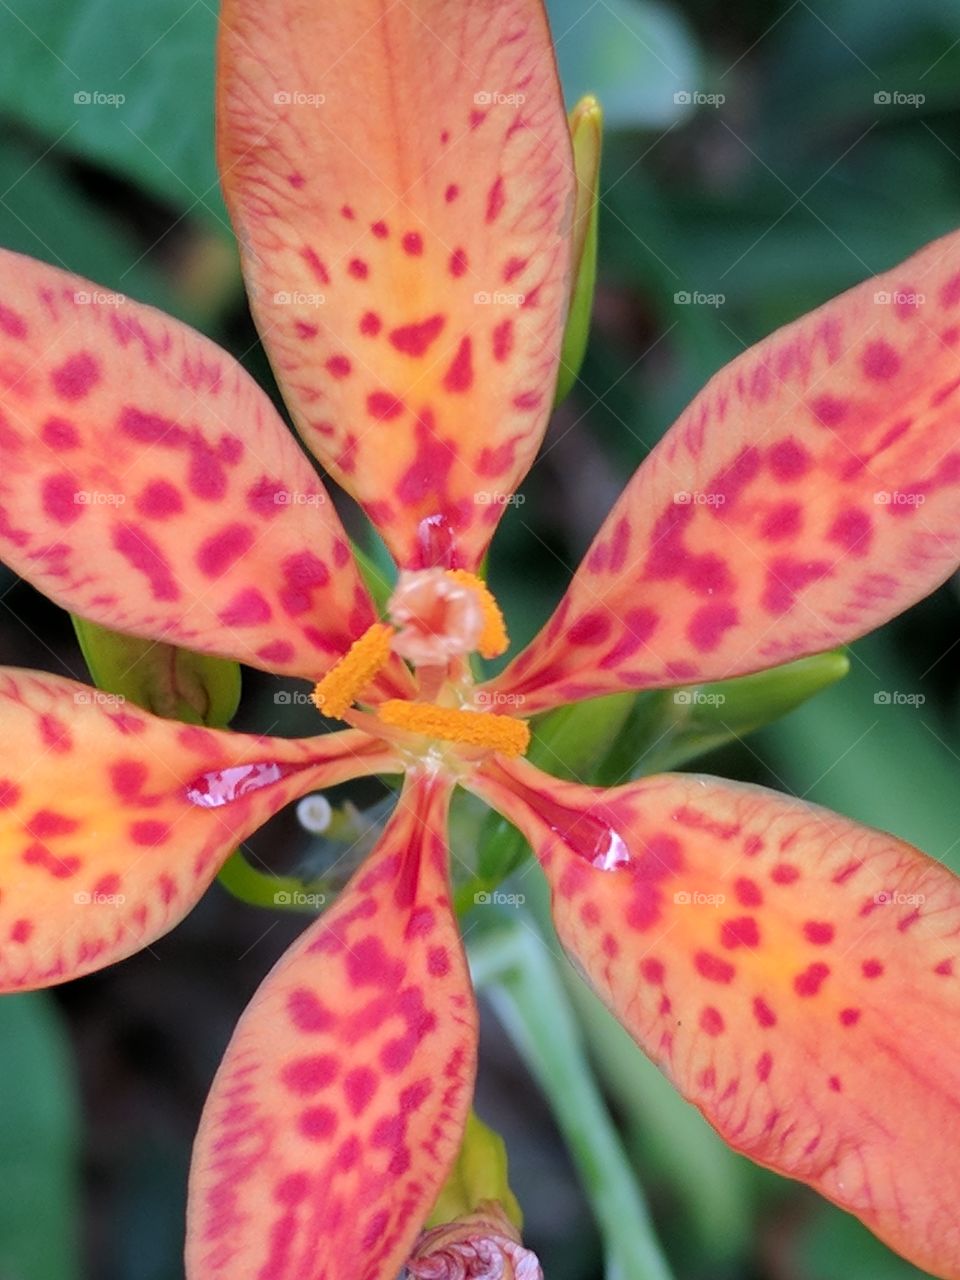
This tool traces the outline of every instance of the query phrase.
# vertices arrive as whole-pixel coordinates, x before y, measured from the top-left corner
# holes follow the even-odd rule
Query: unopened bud
[[[486,1201],[479,1205],[477,1211],[454,1221],[428,1230],[421,1234],[406,1265],[406,1274],[413,1280],[543,1280],[543,1273],[536,1255],[522,1245],[519,1233],[498,1202]]]

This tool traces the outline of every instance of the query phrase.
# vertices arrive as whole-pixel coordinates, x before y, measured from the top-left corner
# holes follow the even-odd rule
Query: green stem
[[[671,1273],[654,1232],[646,1202],[596,1084],[565,991],[546,946],[530,919],[501,922],[471,946],[471,964],[476,984],[485,989],[504,1026],[546,1094],[580,1173],[604,1240],[607,1280],[671,1280]]]
[[[275,910],[288,910],[315,915],[324,906],[325,896],[323,884],[312,886],[294,877],[273,875],[255,870],[238,848],[228,859],[219,873],[218,881],[223,888],[240,901],[253,906]]]

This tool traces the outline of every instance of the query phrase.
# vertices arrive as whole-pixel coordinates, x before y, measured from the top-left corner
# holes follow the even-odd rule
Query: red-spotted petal
[[[933,243],[896,269],[865,283],[763,341],[717,374],[638,471],[608,518],[554,617],[498,683],[503,690],[525,695],[525,711],[620,689],[714,680],[775,665],[850,641],[876,627],[930,592],[952,572],[960,559],[960,445],[955,428],[960,389],[960,232]]]
[[[476,567],[508,497],[533,461],[551,407],[569,286],[573,170],[568,129],[541,0],[417,0],[385,6],[378,0],[306,5],[299,0],[229,0],[223,5],[219,76],[219,157],[224,190],[240,243],[255,318],[299,430],[325,466],[367,509],[402,566]]]
[[[804,1181],[863,1220],[875,1233],[918,1265],[950,1280],[960,1277],[960,1172],[955,1139],[960,1123],[960,881],[939,864],[893,837],[858,825],[824,810],[759,788],[694,776],[664,776],[606,791],[551,780],[523,761],[489,767],[470,786],[518,825],[536,849],[551,885],[559,936],[607,1004],[650,1056],[735,1148],[782,1173]]]
[[[257,667],[311,677],[320,676],[375,616],[337,517],[309,463],[267,398],[230,355],[177,321],[45,264],[0,249],[0,557],[62,606],[108,627],[244,661]]]
[[[238,1026],[213,1086],[197,1139],[191,1180],[187,1259],[189,1280],[395,1280],[455,1158],[472,1098],[476,1048],[476,1014],[459,933],[451,911],[443,827],[448,795],[443,787],[416,775],[410,779],[381,843],[332,909],[309,928],[266,978]]]
[[[44,674],[0,667],[0,991],[44,987],[99,969],[140,949],[176,925],[201,896],[231,851],[288,801],[312,789],[369,773],[397,771],[384,745],[354,730],[306,740],[287,740],[209,730],[160,719],[84,685]]]

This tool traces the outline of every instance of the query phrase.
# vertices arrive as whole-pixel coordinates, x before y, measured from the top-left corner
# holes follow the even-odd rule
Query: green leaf
[[[45,144],[28,145],[24,140],[10,136],[0,139],[0,189],[5,193],[0,204],[0,243],[7,248],[29,255],[89,278],[107,290],[130,296],[178,316],[196,325],[204,319],[203,312],[185,305],[183,299],[141,259],[143,250],[119,217],[113,218],[91,202],[54,162],[39,155]],[[6,35],[0,7],[0,36]]]
[[[603,113],[597,100],[589,95],[579,102],[569,117],[577,184],[573,232],[573,263],[574,285],[563,339],[555,403],[562,403],[576,383],[588,343],[595,286],[597,262],[599,204],[598,198],[603,125]]]
[[[0,1096],[3,1108],[3,1139],[0,1145],[0,1275],[5,1280],[78,1280],[78,1102],[73,1081],[70,1048],[54,1002],[45,994],[6,996],[0,1002]]]
[[[111,695],[128,700],[158,716],[213,727],[225,727],[236,712],[241,690],[240,664],[161,643],[116,633],[75,616],[73,622],[85,660],[98,687]]]
[[[498,922],[492,930],[471,934],[470,958],[474,980],[490,1000],[506,1030],[545,1093],[577,1167],[603,1236],[607,1280],[670,1280],[671,1273],[653,1231],[648,1210],[616,1130],[596,1084],[565,991],[546,946],[530,919]]]
[[[457,1160],[426,1223],[426,1228],[451,1222],[475,1212],[483,1201],[497,1201],[516,1228],[522,1228],[523,1220],[521,1208],[509,1185],[507,1151],[503,1138],[479,1119],[471,1109]]]
[[[677,689],[658,690],[638,695],[628,721],[624,725],[615,744],[593,778],[600,785],[615,785],[637,776],[673,769],[782,717],[846,676],[850,666],[848,656],[840,650],[816,655],[758,673],[725,681]]]
[[[192,0],[153,0],[146,6],[118,0],[5,0],[0,47],[0,109],[7,118],[19,121],[66,149],[117,173],[181,211],[200,211],[229,233],[215,168],[213,96],[216,6]]]

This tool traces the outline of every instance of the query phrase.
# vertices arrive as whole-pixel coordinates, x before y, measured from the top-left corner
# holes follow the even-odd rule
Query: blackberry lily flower
[[[528,836],[551,886],[563,944],[634,1037],[738,1151],[821,1190],[908,1257],[941,1277],[960,1278],[957,1015],[960,1010],[960,883],[942,867],[899,840],[766,790],[691,775],[655,777],[605,791],[550,778],[523,760],[529,715],[581,698],[744,674],[853,640],[935,589],[959,563],[960,237],[950,236],[769,338],[719,372],[644,463],[605,522],[560,606],[531,646],[486,688],[473,686],[467,656],[506,649],[504,621],[477,572],[503,504],[476,502],[478,492],[509,495],[531,465],[551,406],[569,289],[574,170],[548,30],[539,0],[415,0],[402,4],[224,0],[219,69],[220,168],[260,332],[303,441],[374,520],[403,571],[385,619],[378,620],[332,506],[271,404],[230,356],[175,321],[131,302],[118,309],[77,305],[84,281],[8,252],[0,255],[0,547],[5,561],[61,605],[104,626],[314,680],[318,705],[348,728],[294,742],[197,728],[92,700],[83,685],[14,669],[0,676],[0,976],[6,990],[45,986],[106,965],[145,945],[183,918],[237,842],[295,796],[360,774],[407,774],[400,801],[379,845],[331,910],[310,926],[261,985],[225,1054],[201,1124],[192,1173],[187,1259],[194,1280],[388,1280],[403,1266],[456,1154],[471,1098],[477,1045],[474,1002],[449,893],[445,828],[450,792],[460,784],[500,810]],[[723,895],[721,911],[690,910],[695,894]],[[876,290],[903,302],[875,308]]]

